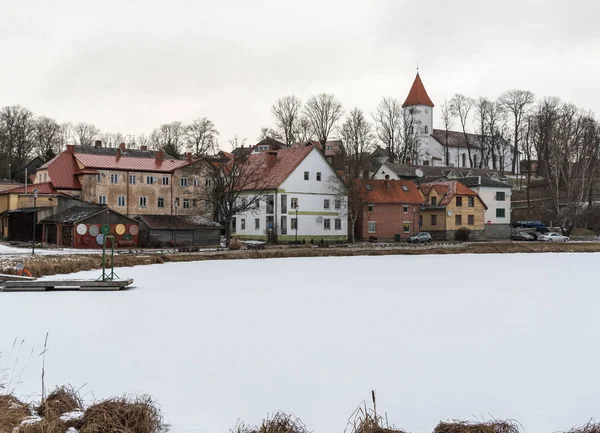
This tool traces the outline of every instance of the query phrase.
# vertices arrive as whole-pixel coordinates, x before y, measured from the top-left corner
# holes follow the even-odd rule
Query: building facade
[[[235,216],[232,222],[232,236],[244,239],[255,239],[285,242],[298,240],[317,243],[321,241],[346,241],[348,233],[347,212],[347,197],[339,194],[335,185],[339,178],[320,150],[311,145],[295,147],[253,155],[249,158],[261,158],[254,163],[263,164],[262,178],[267,180],[268,184],[263,186],[261,196],[254,208]],[[255,197],[256,191],[249,190],[246,194],[249,200]],[[243,193],[241,199],[245,199]]]

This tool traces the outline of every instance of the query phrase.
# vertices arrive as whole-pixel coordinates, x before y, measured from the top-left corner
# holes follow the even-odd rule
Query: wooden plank
[[[32,277],[22,276],[7,274],[0,274],[0,282],[5,281],[20,281],[18,280],[31,281],[35,280],[38,278]]]
[[[56,290],[94,290],[98,291],[109,290],[119,290],[133,284],[133,279],[125,279],[127,280],[104,281],[82,280],[64,280],[54,281],[48,280],[26,281],[7,281],[2,284],[2,291],[33,291]]]

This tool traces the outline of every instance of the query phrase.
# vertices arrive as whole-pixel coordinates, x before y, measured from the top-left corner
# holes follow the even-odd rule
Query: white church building
[[[403,106],[406,116],[409,110],[414,119],[415,126],[412,132],[418,136],[419,148],[418,160],[411,163],[422,165],[479,168],[482,156],[480,143],[481,135],[468,133],[466,135],[461,131],[447,131],[433,128],[433,117],[434,105],[428,95],[418,72]],[[496,153],[497,157],[496,168],[501,171],[508,171],[512,169],[513,149],[507,141],[501,138],[499,148]],[[483,163],[483,168],[494,168],[492,160],[490,156],[487,162]],[[472,167],[469,158],[469,146],[473,163]],[[448,155],[448,164],[446,164],[446,151]]]

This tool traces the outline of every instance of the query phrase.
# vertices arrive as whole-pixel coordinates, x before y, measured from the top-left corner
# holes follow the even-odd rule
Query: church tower
[[[406,111],[414,109],[415,122],[414,133],[429,135],[433,132],[433,111],[434,105],[428,95],[418,72],[417,73],[409,93],[403,105],[406,115]]]

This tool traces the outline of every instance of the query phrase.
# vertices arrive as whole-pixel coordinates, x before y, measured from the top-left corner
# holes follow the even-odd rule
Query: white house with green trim
[[[298,240],[317,243],[321,241],[346,241],[348,237],[347,198],[340,196],[333,180],[338,176],[318,148],[312,145],[308,145],[269,151],[249,157],[262,159],[256,163],[263,164],[262,176],[268,184],[256,208],[235,216],[232,222],[232,236],[245,239],[267,240],[271,239],[283,242]],[[256,191],[248,191],[248,195],[255,196]]]

